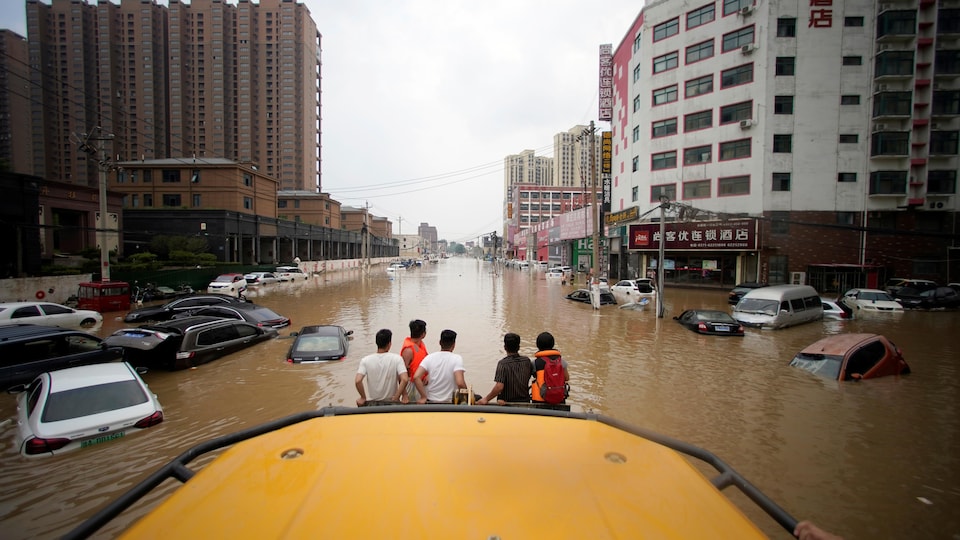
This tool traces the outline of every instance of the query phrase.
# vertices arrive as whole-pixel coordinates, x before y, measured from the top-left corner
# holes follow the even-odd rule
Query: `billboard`
[[[599,49],[599,110],[598,119],[602,121],[612,121],[613,115],[613,55],[612,44],[602,44]]]
[[[757,249],[758,233],[758,222],[752,219],[725,221],[669,222],[664,224],[664,250],[689,251],[703,250],[720,251],[724,250],[737,251],[752,251]],[[629,249],[638,250],[658,250],[660,245],[660,223],[645,223],[629,226]]]

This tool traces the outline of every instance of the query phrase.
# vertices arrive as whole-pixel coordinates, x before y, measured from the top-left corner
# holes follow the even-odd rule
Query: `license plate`
[[[85,440],[81,442],[81,448],[84,448],[98,444],[121,438],[125,435],[125,432],[121,431],[107,435],[99,437],[92,439]]]
[[[714,328],[718,331],[724,332],[728,332],[730,329],[730,327],[728,326],[717,326]]]

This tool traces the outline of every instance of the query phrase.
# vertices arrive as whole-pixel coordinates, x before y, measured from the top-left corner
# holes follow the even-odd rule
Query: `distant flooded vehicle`
[[[747,326],[772,329],[778,329],[823,319],[823,306],[819,295],[813,287],[805,285],[776,285],[749,290],[734,307],[732,315],[734,319]]]

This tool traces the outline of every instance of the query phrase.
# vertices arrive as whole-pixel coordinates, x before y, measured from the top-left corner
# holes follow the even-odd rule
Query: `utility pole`
[[[599,205],[597,189],[596,139],[595,132],[594,121],[591,121],[589,130],[590,142],[590,159],[591,171],[592,193],[593,219],[593,273],[594,279],[599,283],[600,272],[599,249]]]
[[[659,233],[660,237],[658,253],[657,272],[657,318],[663,318],[665,309],[664,307],[663,294],[664,270],[665,264],[664,260],[665,254],[665,212],[669,205],[669,199],[661,194],[660,199],[660,214]]]
[[[367,202],[364,209],[362,231],[362,258],[365,272],[369,273],[370,266],[369,243],[368,212],[369,214],[369,203]]]
[[[84,134],[84,139],[80,142],[79,149],[97,160],[99,173],[99,218],[97,228],[97,237],[100,247],[101,281],[106,282],[110,281],[109,251],[107,229],[107,173],[116,168],[107,156],[104,143],[109,140],[113,140],[114,136],[103,132],[98,125],[90,133]],[[91,140],[97,141],[97,148],[90,145]],[[94,131],[99,133],[97,137],[92,136]]]

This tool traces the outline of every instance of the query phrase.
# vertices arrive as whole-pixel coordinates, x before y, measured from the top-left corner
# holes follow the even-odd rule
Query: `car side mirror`
[[[296,331],[289,333],[290,337],[295,337],[299,335],[299,332]]]
[[[26,391],[27,388],[27,384],[21,383],[22,384],[17,384],[7,388],[7,394],[17,394]]]
[[[348,330],[350,331],[345,332],[345,336],[348,336],[346,337],[352,336],[354,332],[353,330]]]
[[[141,366],[137,366],[136,368],[135,366],[135,371],[141,376],[146,374],[149,370],[147,367]]]

